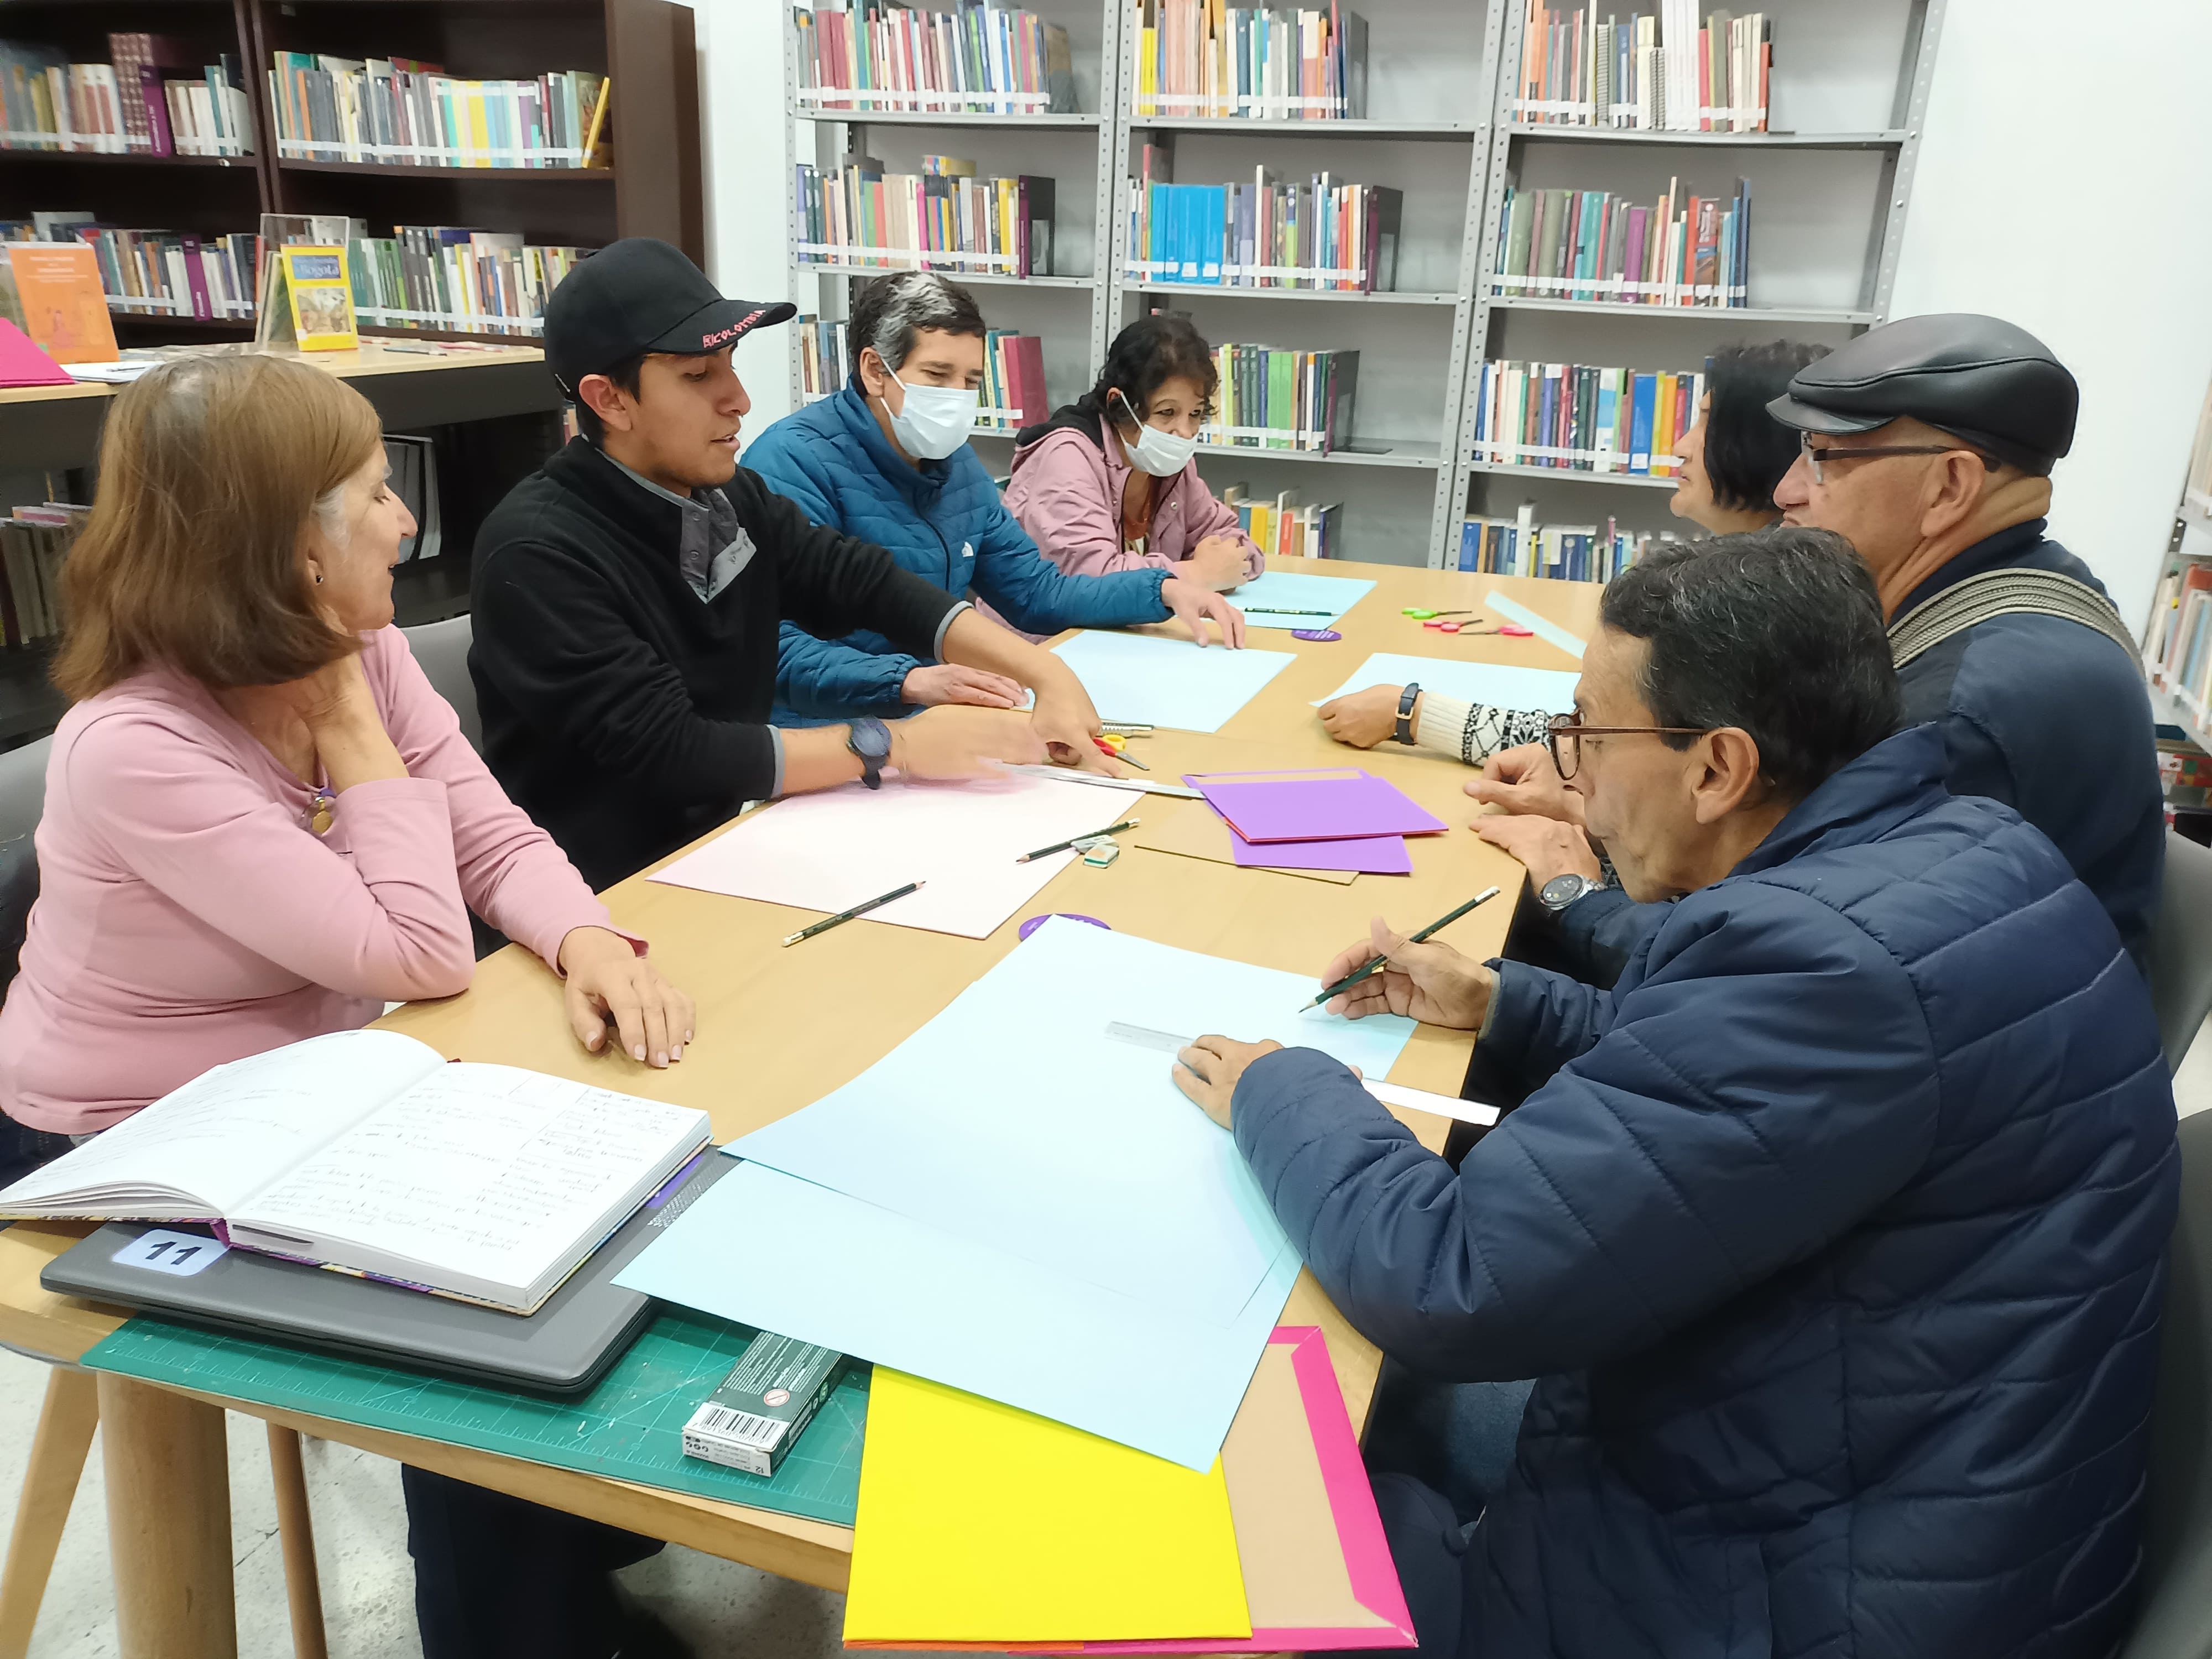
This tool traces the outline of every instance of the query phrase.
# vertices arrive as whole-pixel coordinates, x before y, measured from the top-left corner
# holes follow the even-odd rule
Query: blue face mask
[[[978,394],[974,389],[923,386],[909,387],[893,373],[891,378],[904,392],[902,408],[889,418],[900,447],[918,459],[939,460],[947,458],[967,442],[979,407]]]

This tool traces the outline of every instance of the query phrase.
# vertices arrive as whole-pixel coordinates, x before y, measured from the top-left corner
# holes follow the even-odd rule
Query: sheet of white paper
[[[1483,662],[1391,653],[1370,655],[1340,687],[1314,706],[1377,685],[1400,686],[1413,682],[1447,696],[1516,711],[1538,710],[1553,714],[1571,712],[1577,675],[1575,672],[1534,669]]]
[[[730,1172],[616,1277],[618,1284],[684,1306],[889,1365],[1037,1413],[1203,1472],[1212,1466],[1300,1268],[1296,1253],[1285,1249],[1228,1327],[1200,1321],[939,1232],[890,1212],[750,1163]]]
[[[1294,654],[1249,648],[1236,651],[1158,636],[1085,630],[1057,648],[1057,655],[1077,674],[1102,719],[1205,732],[1217,732],[1295,658]]]
[[[1376,585],[1372,580],[1270,570],[1224,596],[1243,612],[1249,625],[1290,629],[1319,630],[1333,627]],[[1289,612],[1323,611],[1325,615],[1300,615]],[[1289,607],[1288,612],[1272,611],[1271,606]]]
[[[927,884],[921,891],[869,913],[864,919],[976,938],[992,933],[1079,854],[1068,851],[1021,865],[1018,856],[1143,813],[1141,799],[1075,786],[1062,779],[1011,773],[954,783],[888,783],[875,793],[856,781],[836,789],[786,799],[736,824],[718,838],[650,878],[657,882],[834,914],[919,879]]]
[[[172,1216],[233,1214],[260,1187],[446,1062],[441,1054],[411,1038],[386,1031],[348,1031],[306,1040],[212,1069],[0,1194],[0,1208],[29,1205],[58,1194],[153,1182],[207,1200],[203,1206],[171,1206]]]
[[[960,994],[943,1012],[859,1078],[813,1105],[730,1144],[728,1152],[895,1212],[947,1234],[1218,1326],[1232,1322],[1285,1241],[1231,1138],[1194,1107],[1173,1084],[1174,1060],[1109,1037],[1109,1022],[1317,1048],[1377,1078],[1387,1073],[1414,1029],[1412,1021],[1389,1015],[1355,1022],[1310,1009],[1315,981],[1054,918]]]

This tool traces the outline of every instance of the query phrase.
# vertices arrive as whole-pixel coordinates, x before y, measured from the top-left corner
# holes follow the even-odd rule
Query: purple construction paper
[[[1185,778],[1248,842],[1266,844],[1444,832],[1447,826],[1388,782],[1357,769],[1333,769],[1326,771],[1193,775]]]
[[[1411,874],[1411,855],[1402,836],[1366,836],[1351,839],[1280,842],[1258,846],[1245,841],[1231,826],[1229,830],[1234,862],[1240,866],[1284,869],[1343,871],[1381,874]]]

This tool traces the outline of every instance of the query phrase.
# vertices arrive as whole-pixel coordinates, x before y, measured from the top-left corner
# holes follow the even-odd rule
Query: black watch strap
[[[1407,684],[1402,690],[1397,709],[1395,736],[1395,741],[1401,745],[1413,746],[1416,741],[1412,723],[1413,709],[1422,690],[1418,683]]]
[[[882,770],[889,757],[890,743],[888,727],[879,720],[864,716],[848,723],[848,750],[862,762],[864,785],[872,791],[880,789]]]

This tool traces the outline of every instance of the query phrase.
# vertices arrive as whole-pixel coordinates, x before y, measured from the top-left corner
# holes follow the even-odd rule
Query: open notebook
[[[705,1112],[623,1095],[511,1066],[447,1062],[434,1048],[394,1032],[358,1031],[321,1036],[216,1068],[0,1193],[0,1217],[216,1221],[228,1243],[388,1279],[517,1312],[529,1313],[709,1138]]]

